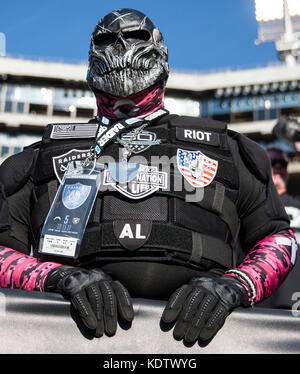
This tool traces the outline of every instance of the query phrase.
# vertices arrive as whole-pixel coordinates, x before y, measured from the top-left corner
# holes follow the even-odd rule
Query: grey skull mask
[[[163,79],[167,80],[169,72],[167,48],[164,43],[163,36],[146,15],[138,11],[131,9],[119,9],[108,14],[98,22],[92,35],[89,56],[89,66],[87,74],[87,80],[89,87],[93,90],[99,90],[118,97],[125,97],[143,90]]]

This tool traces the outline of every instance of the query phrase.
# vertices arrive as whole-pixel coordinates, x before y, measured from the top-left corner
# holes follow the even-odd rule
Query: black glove
[[[206,277],[194,278],[188,284],[181,287],[173,293],[166,306],[161,319],[166,323],[176,322],[173,333],[175,339],[183,339],[188,343],[192,343],[199,339],[202,341],[206,341],[212,338],[223,325],[227,316],[237,307],[241,305],[246,306],[250,306],[247,293],[243,286],[237,281],[228,277],[220,277],[204,276]]]
[[[115,335],[117,328],[117,320],[118,314],[124,320],[128,322],[132,322],[134,315],[133,308],[130,296],[127,290],[120,282],[112,280],[110,276],[100,269],[93,269],[89,270],[80,268],[65,266],[61,266],[52,270],[47,277],[45,283],[45,291],[52,291],[60,293],[67,299],[71,301],[71,304],[87,328],[93,331],[95,337],[100,337],[105,333],[110,336]]]

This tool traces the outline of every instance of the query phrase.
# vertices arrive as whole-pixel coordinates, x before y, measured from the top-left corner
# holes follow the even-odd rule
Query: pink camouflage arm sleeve
[[[12,249],[0,246],[0,287],[3,288],[20,289],[32,291],[44,291],[44,285],[46,277],[51,270],[62,265],[54,262],[39,262],[36,258],[23,254]]]
[[[259,302],[270,296],[282,283],[292,268],[295,262],[297,253],[297,244],[292,229],[288,231],[272,235],[263,239],[257,243],[251,251],[247,255],[242,263],[236,268],[228,271],[222,276],[227,276],[234,277],[241,282],[248,292],[249,300],[254,304]]]

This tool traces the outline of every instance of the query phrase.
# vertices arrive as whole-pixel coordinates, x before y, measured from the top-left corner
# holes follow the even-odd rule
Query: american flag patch
[[[208,157],[199,151],[189,151],[181,149],[177,149],[177,165],[180,172],[187,181],[195,188],[204,187],[210,184],[213,180],[216,175],[218,166],[218,161],[212,159]]]

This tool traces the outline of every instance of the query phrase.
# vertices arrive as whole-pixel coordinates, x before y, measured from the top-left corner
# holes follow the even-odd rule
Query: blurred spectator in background
[[[274,184],[288,214],[290,219],[290,225],[294,232],[298,243],[300,243],[300,196],[294,196],[288,193],[288,167],[289,159],[287,153],[278,147],[268,147],[266,150],[271,162],[272,170],[272,177]],[[289,274],[285,281],[277,291],[268,299],[258,306],[264,307],[279,308],[292,309],[295,300],[293,300],[293,294],[300,291],[300,260],[297,260],[294,269]]]
[[[282,116],[278,121],[274,127],[273,130],[273,134],[276,138],[284,143],[289,146],[295,149],[296,152],[300,152],[300,124],[296,117],[290,116]]]
[[[267,153],[270,159],[272,168],[272,175],[273,181],[279,195],[283,198],[287,193],[288,173],[287,168],[289,161],[287,154],[283,150],[278,147],[267,147]]]

